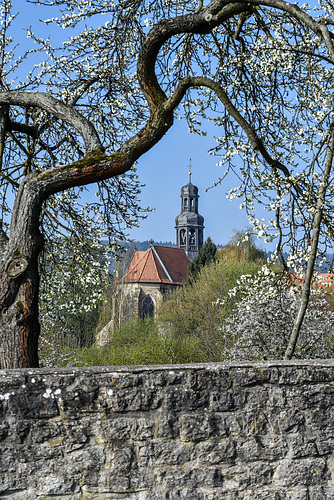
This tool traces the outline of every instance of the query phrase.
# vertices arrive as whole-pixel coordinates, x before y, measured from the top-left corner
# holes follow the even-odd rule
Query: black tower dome
[[[189,183],[181,188],[181,213],[175,218],[176,237],[177,247],[185,250],[186,253],[190,259],[193,259],[203,244],[203,240],[204,218],[198,212],[198,188],[191,183],[191,172],[189,172]]]

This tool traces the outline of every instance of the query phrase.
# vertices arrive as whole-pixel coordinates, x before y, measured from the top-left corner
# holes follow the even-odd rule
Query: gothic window
[[[142,319],[148,318],[153,318],[154,316],[154,303],[151,297],[150,296],[146,296],[143,301],[142,306]]]

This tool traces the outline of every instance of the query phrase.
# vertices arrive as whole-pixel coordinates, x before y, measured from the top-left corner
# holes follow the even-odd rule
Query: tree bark
[[[38,367],[38,359],[37,350],[39,333],[40,329],[38,319],[38,293],[39,289],[38,256],[42,247],[42,236],[39,230],[39,218],[41,199],[35,174],[31,174],[25,178],[19,189],[14,206],[11,224],[11,238],[7,241],[3,240],[0,259],[1,266],[0,281],[0,369],[9,368]]]

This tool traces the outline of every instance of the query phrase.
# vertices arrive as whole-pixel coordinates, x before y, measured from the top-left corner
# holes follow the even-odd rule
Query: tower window
[[[189,246],[194,247],[196,244],[196,239],[195,230],[193,229],[192,228],[189,232]]]
[[[186,246],[186,232],[183,228],[180,232],[180,245],[182,246]]]
[[[203,244],[203,230],[200,229],[198,233],[198,239],[199,249]]]
[[[194,200],[192,197],[190,200],[190,209],[193,210],[194,206]]]

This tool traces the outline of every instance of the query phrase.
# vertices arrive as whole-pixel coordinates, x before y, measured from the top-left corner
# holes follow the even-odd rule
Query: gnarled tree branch
[[[155,65],[158,54],[163,44],[169,39],[177,34],[186,33],[200,34],[201,33],[209,33],[214,27],[218,26],[228,19],[243,12],[249,12],[249,5],[239,2],[235,2],[227,4],[223,1],[211,1],[208,6],[200,12],[163,20],[156,24],[147,35],[142,46],[139,54],[137,70],[138,80],[152,113],[162,106],[166,102],[167,98],[160,86],[157,79],[155,71]]]
[[[92,123],[84,118],[79,112],[72,108],[68,107],[60,101],[47,94],[38,92],[34,93],[15,91],[8,91],[6,92],[0,92],[0,104],[14,105],[24,107],[32,106],[33,107],[37,107],[57,117],[70,125],[80,133],[84,141],[87,152],[94,150],[103,151],[103,149],[98,135]]]
[[[277,160],[273,159],[264,146],[263,141],[259,138],[254,129],[246,120],[232,103],[226,93],[219,84],[211,79],[201,76],[203,77],[186,77],[179,83],[174,93],[165,105],[166,108],[174,108],[179,104],[187,90],[192,87],[204,87],[209,88],[214,91],[220,101],[221,101],[225,108],[240,126],[246,134],[254,150],[258,151],[269,165],[272,168],[280,170],[285,176],[288,181],[291,175],[287,167]],[[299,195],[302,195],[303,191],[298,184],[293,183],[293,187]]]
[[[0,170],[2,169],[3,157],[5,146],[5,142],[6,136],[9,111],[9,106],[6,104],[2,105],[0,105]]]

